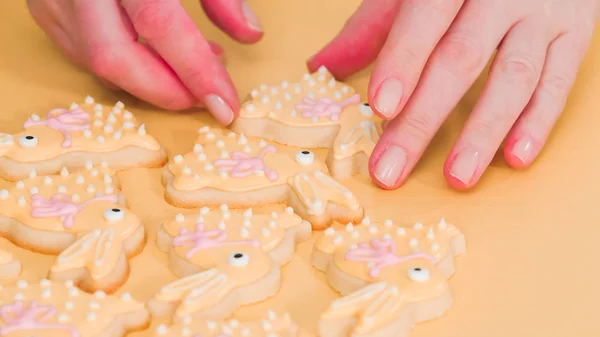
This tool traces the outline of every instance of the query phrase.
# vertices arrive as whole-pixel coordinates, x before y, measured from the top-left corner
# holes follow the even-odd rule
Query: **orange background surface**
[[[443,162],[465,119],[475,103],[485,78],[481,78],[461,102],[435,139],[421,162],[405,185],[397,191],[380,191],[364,177],[344,181],[359,197],[373,221],[390,218],[403,224],[437,221],[442,216],[459,227],[466,235],[468,252],[457,259],[457,272],[450,282],[455,298],[455,305],[443,318],[416,326],[411,337],[436,336],[486,337],[503,336],[599,336],[598,309],[600,294],[599,248],[600,220],[598,189],[600,183],[599,132],[600,115],[596,106],[600,101],[600,36],[597,36],[587,57],[564,114],[537,163],[526,171],[514,171],[498,156],[476,189],[469,192],[455,192],[447,186],[442,175]],[[86,72],[77,69],[64,58],[37,27],[29,16],[24,1],[3,1],[0,5],[0,96],[2,100],[0,132],[17,132],[30,113],[40,113],[81,100],[88,94],[106,105],[122,100],[173,155],[189,150],[202,123],[216,124],[207,113],[172,113],[153,108],[125,94],[108,91]],[[186,7],[207,37],[222,44],[226,51],[229,69],[241,97],[261,83],[278,83],[283,79],[296,80],[304,71],[304,61],[335,35],[358,4],[358,0],[312,0],[294,1],[252,0],[251,4],[263,23],[267,35],[255,46],[238,45],[211,26],[196,1],[183,1]],[[179,211],[164,202],[159,170],[137,169],[120,174],[131,209],[143,219],[149,234],[149,241],[142,254],[131,260],[132,275],[120,292],[129,291],[139,300],[147,299],[164,284],[175,279],[166,265],[167,256],[156,248],[153,237],[161,221],[172,217]],[[313,333],[320,312],[337,296],[328,286],[323,275],[312,268],[310,262],[311,241],[300,245],[297,257],[283,269],[283,287],[275,298],[239,310],[238,316],[247,317],[268,308],[287,310],[304,329]],[[55,257],[39,255],[17,248],[4,239],[0,239],[0,247],[14,252],[24,265],[23,278],[32,281],[45,277]],[[368,71],[349,80],[364,96],[368,79]],[[149,329],[131,336],[150,336]],[[0,181],[0,188],[9,185]]]

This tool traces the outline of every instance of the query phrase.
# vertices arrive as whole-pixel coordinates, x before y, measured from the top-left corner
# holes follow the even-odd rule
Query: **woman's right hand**
[[[36,22],[59,47],[76,63],[87,68],[110,86],[122,89],[139,98],[165,109],[180,110],[202,105],[206,106],[218,121],[226,125],[232,122],[239,107],[238,97],[230,77],[221,61],[222,49],[217,45],[206,40],[181,5],[179,0],[116,0],[94,1],[68,0],[27,0],[30,12]],[[243,43],[254,43],[262,37],[261,26],[245,0],[201,0],[204,10],[213,23],[236,40]],[[143,38],[145,43],[138,42],[138,38]]]

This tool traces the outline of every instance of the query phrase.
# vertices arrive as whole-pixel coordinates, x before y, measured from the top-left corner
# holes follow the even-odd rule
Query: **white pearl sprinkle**
[[[4,199],[3,200],[8,198],[9,194],[8,190],[4,189],[3,189],[1,190],[0,191],[0,199]]]
[[[62,185],[57,188],[58,192],[63,193],[65,193],[67,190],[68,189],[64,186]]]
[[[204,215],[208,214],[210,211],[211,210],[207,207],[203,207],[200,209],[200,213]]]
[[[354,226],[351,222],[346,225],[346,229],[349,233],[350,232],[354,231]]]
[[[17,283],[17,287],[20,289],[24,289],[28,288],[28,282],[24,280],[19,280]]]
[[[24,206],[26,205],[26,201],[24,197],[22,195],[18,200],[19,207],[20,206]]]
[[[338,235],[334,238],[333,243],[337,245],[337,244],[341,244],[343,241],[343,237],[340,235]]]
[[[265,95],[264,95],[261,100],[263,104],[264,103],[268,103],[270,99],[269,100],[269,96]]]
[[[404,228],[400,227],[401,228],[397,228],[396,233],[398,236],[402,236],[406,235],[406,230]]]
[[[183,160],[183,156],[181,155],[177,155],[173,157],[173,161],[177,164],[182,162]]]
[[[16,187],[19,189],[23,189],[25,186],[23,182],[22,181],[18,181],[16,184]]]
[[[96,313],[93,312],[89,312],[87,315],[87,320],[90,321],[95,321],[97,317]]]
[[[332,228],[331,227],[327,228],[324,232],[324,235],[329,236],[333,236],[335,234],[335,230]]]
[[[384,226],[387,227],[392,227],[393,225],[393,224],[392,220],[387,219],[387,220],[384,221]]]
[[[418,222],[414,224],[414,229],[420,230],[423,229],[424,225],[421,223]]]
[[[89,129],[85,129],[83,132],[84,137],[89,139],[90,138],[92,137],[92,133]]]
[[[409,245],[414,248],[414,247],[418,246],[418,239],[416,238],[411,238],[409,241]]]
[[[43,179],[45,185],[51,185],[52,183],[52,178],[49,176],[44,177],[44,181]]]
[[[264,236],[268,236],[270,235],[270,231],[266,228],[262,228],[261,231],[262,235]]]
[[[242,238],[247,238],[249,235],[249,231],[244,226],[242,229],[241,227],[240,234]]]
[[[371,224],[370,218],[368,217],[364,217],[361,222],[363,225],[367,225]]]
[[[291,207],[286,207],[285,212],[289,214],[293,214],[294,212],[293,208]]]
[[[184,215],[182,213],[178,213],[175,218],[176,222],[183,222],[185,219]]]
[[[65,303],[65,307],[67,310],[71,310],[75,307],[74,306],[73,302],[69,301],[68,301],[66,302]]]
[[[34,186],[34,187],[31,188],[30,191],[31,194],[37,194],[39,193],[39,189],[38,188]]]
[[[129,121],[125,121],[123,124],[123,128],[126,129],[131,129],[135,127],[135,124],[133,122]]]
[[[267,145],[266,141],[262,140],[259,142],[259,146],[262,148],[266,147]]]
[[[76,202],[80,200],[80,196],[77,194],[73,194],[72,197],[72,201]]]
[[[125,301],[129,301],[132,300],[132,297],[130,293],[128,292],[124,293],[121,297],[121,300]]]

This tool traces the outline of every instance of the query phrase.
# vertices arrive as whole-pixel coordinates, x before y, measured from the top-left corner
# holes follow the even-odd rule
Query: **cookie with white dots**
[[[227,204],[232,208],[245,208],[268,204],[285,203],[291,206],[302,217],[312,223],[314,229],[322,229],[328,227],[333,221],[348,222],[358,222],[362,218],[363,210],[356,196],[348,189],[331,176],[325,163],[309,150],[295,150],[254,137],[250,137],[225,130],[202,127],[192,151],[183,155],[176,155],[163,171],[163,180],[167,201],[176,206],[190,208]]]
[[[124,103],[118,102],[113,108],[98,104],[89,96],[80,104],[74,103],[68,108],[57,108],[49,111],[44,118],[34,114],[23,124],[23,131],[13,134],[0,133],[0,177],[13,181],[25,178],[33,168],[42,175],[57,173],[64,167],[74,170],[82,167],[87,160],[97,165],[105,161],[114,169],[119,170],[136,167],[162,167],[167,161],[166,151],[155,138],[147,133],[145,125],[139,123],[131,112],[125,109]]]
[[[7,279],[12,279],[18,276],[21,272],[21,265],[20,261],[16,260],[13,255],[13,254],[7,251],[0,249],[0,280]]]
[[[384,337],[407,336],[411,328],[417,323],[439,317],[452,306],[453,299],[447,280],[455,271],[454,258],[466,251],[465,239],[458,229],[442,220],[438,224],[429,226],[418,223],[410,228],[395,226],[391,221],[373,224],[366,218],[362,226],[355,226],[351,224],[337,228],[329,228],[314,246],[312,261],[316,268],[327,273],[329,284],[344,297],[333,302],[321,316],[319,323],[319,333],[321,337]]]
[[[322,66],[317,73],[304,75],[303,79],[294,83],[285,81],[279,85],[270,87],[263,85],[253,91],[242,107],[239,116],[230,127],[236,132],[259,137],[286,145],[308,148],[330,148],[327,163],[333,177],[340,178],[349,177],[357,173],[368,176],[368,159],[381,134],[382,128],[382,120],[375,116],[369,104],[362,101],[359,94],[352,88],[337,80]]]
[[[263,212],[251,209],[242,210],[231,209],[225,204],[218,209],[212,210],[205,208],[189,213],[177,215],[174,219],[163,224],[157,235],[157,245],[161,250],[169,253],[170,267],[176,275],[183,278],[165,286],[154,296],[149,305],[155,316],[168,316],[179,322],[190,316],[216,318],[226,318],[239,307],[263,300],[275,294],[280,288],[280,269],[293,258],[297,243],[311,239],[311,225],[294,213],[290,207],[272,212]]]
[[[129,210],[120,194],[118,181],[107,164],[94,166],[88,161],[81,170],[71,172],[65,168],[57,175],[38,175],[36,171],[31,171],[28,178],[17,182],[12,188],[0,190],[0,236],[5,237],[16,245],[40,253],[58,255],[55,263],[50,270],[49,278],[60,280],[73,279],[82,288],[89,291],[102,290],[106,292],[113,292],[126,281],[129,270],[128,259],[139,253],[145,244],[145,231],[140,219]]]
[[[162,324],[157,327],[154,332],[154,337],[182,337],[191,336],[214,337],[304,337],[309,336],[296,325],[287,313],[280,314],[270,309],[263,317],[257,317],[253,319],[240,320],[233,318],[225,321],[219,320],[193,319],[189,317],[176,324],[169,326]]]
[[[118,297],[99,291],[92,294],[79,290],[72,281],[57,282],[44,279],[31,285],[26,280],[19,280],[15,286],[4,288],[0,292],[0,336],[58,336],[81,337],[121,337],[129,332],[144,329],[150,323],[150,315],[144,304],[134,300],[128,292]]]

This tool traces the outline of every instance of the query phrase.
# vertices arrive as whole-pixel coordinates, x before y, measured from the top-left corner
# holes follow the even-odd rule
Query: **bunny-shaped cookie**
[[[466,251],[464,237],[456,228],[442,220],[435,226],[425,226],[417,222],[413,229],[394,226],[390,220],[382,224],[368,224],[355,227],[351,224],[337,231],[330,227],[315,246],[313,253],[313,265],[318,269],[326,272],[330,285],[344,296],[334,302],[322,315],[319,324],[320,337],[386,337],[407,336],[410,330],[416,323],[438,317],[452,306],[452,296],[446,280],[454,273],[454,257]]]
[[[279,203],[286,203],[293,207],[298,214],[312,223],[314,229],[324,229],[333,221],[357,221],[362,218],[363,211],[355,195],[349,190],[331,177],[324,162],[319,160],[312,151],[293,151],[260,139],[218,129],[212,130],[205,126],[199,130],[198,140],[191,152],[183,155],[178,155],[164,168],[163,181],[166,186],[166,199],[172,204],[182,207],[201,207],[207,205],[218,205],[227,203],[232,207],[250,207],[264,204]]]
[[[34,114],[24,123],[23,131],[13,134],[0,133],[0,177],[13,181],[25,178],[31,170],[36,170],[41,175],[57,174],[63,167],[74,170],[81,168],[87,160],[97,165],[105,161],[112,168],[118,170],[134,167],[162,167],[166,161],[166,152],[155,139],[146,132],[145,125],[138,123],[132,113],[126,110],[123,103],[118,102],[112,109],[95,103],[94,99],[88,96],[81,105],[74,103],[68,108],[51,109],[44,118]]]

